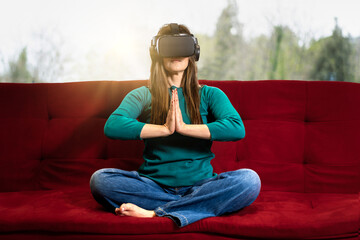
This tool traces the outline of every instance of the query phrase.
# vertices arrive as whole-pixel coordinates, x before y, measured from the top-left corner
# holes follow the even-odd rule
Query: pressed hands
[[[185,131],[186,125],[183,121],[182,114],[179,106],[179,102],[177,89],[173,89],[175,90],[172,90],[172,96],[170,106],[170,108],[167,116],[166,123],[163,125],[169,130],[168,135],[172,135],[175,131],[181,134]]]
[[[171,135],[176,131],[178,133],[182,135],[198,138],[205,139],[210,139],[211,137],[210,132],[208,128],[205,124],[185,124],[183,121],[182,114],[180,109],[177,89],[172,90],[172,96],[170,106],[165,125],[146,124],[143,128],[140,135],[141,138],[164,137]]]

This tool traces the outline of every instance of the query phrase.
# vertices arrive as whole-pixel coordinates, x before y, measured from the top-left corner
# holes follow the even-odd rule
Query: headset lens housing
[[[163,57],[186,57],[194,55],[197,43],[197,41],[193,36],[186,34],[183,35],[179,34],[177,35],[167,35],[161,36],[157,39],[156,44],[156,49],[159,55]]]

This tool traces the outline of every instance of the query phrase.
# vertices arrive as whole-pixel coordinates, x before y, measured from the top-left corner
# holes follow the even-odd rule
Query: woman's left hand
[[[174,94],[175,106],[175,128],[176,132],[180,133],[181,134],[184,129],[186,126],[186,125],[183,121],[183,120],[179,104],[178,93],[176,89]]]

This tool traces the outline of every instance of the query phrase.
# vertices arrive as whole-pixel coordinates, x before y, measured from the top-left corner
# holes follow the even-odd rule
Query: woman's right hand
[[[175,98],[175,93],[173,90],[171,99],[170,108],[167,117],[166,122],[164,125],[150,124],[145,124],[140,134],[140,138],[143,139],[159,137],[165,137],[171,135],[175,132],[176,126],[176,117],[175,113],[176,109],[175,103],[176,105]]]
[[[173,134],[175,131],[175,99],[174,94],[175,96],[175,90],[172,90],[172,96],[170,104],[170,108],[167,116],[166,123],[164,125],[168,130],[169,131],[169,135]]]

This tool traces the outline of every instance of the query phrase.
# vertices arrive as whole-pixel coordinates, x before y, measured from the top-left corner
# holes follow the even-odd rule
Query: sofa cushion
[[[93,200],[90,193],[86,191],[52,191],[32,191],[0,193],[0,233],[7,233],[25,231],[33,232],[44,231],[65,234],[74,232],[91,234],[164,234],[186,232],[204,232],[233,237],[248,237],[265,238],[269,236],[273,238],[306,238],[335,237],[354,236],[358,233],[359,201],[357,194],[328,194],[273,192],[267,191],[262,192],[257,200],[251,205],[235,213],[224,216],[205,219],[180,229],[176,227],[172,220],[163,217],[159,218],[145,219],[117,216],[106,211]]]
[[[0,191],[31,190],[38,189],[36,180],[38,167],[42,157],[42,139],[46,131],[48,115],[47,110],[47,89],[46,85],[41,85],[33,86],[26,84],[0,83]]]
[[[357,105],[360,101],[360,84],[344,82],[310,81],[265,81],[238,82],[234,81],[202,81],[202,83],[218,87],[227,94],[243,119],[246,131],[246,137],[237,143],[235,160],[224,155],[228,148],[224,146],[221,152],[215,141],[216,158],[213,162],[215,171],[223,170],[227,171],[243,167],[248,167],[258,172],[262,181],[264,190],[323,193],[360,193],[360,152],[358,147],[360,132],[360,109]]]
[[[42,156],[42,140],[46,130],[47,124],[46,120],[35,118],[24,119],[20,118],[5,118],[0,120],[0,192],[6,191],[27,190],[31,190],[38,189],[37,180],[38,169]]]

